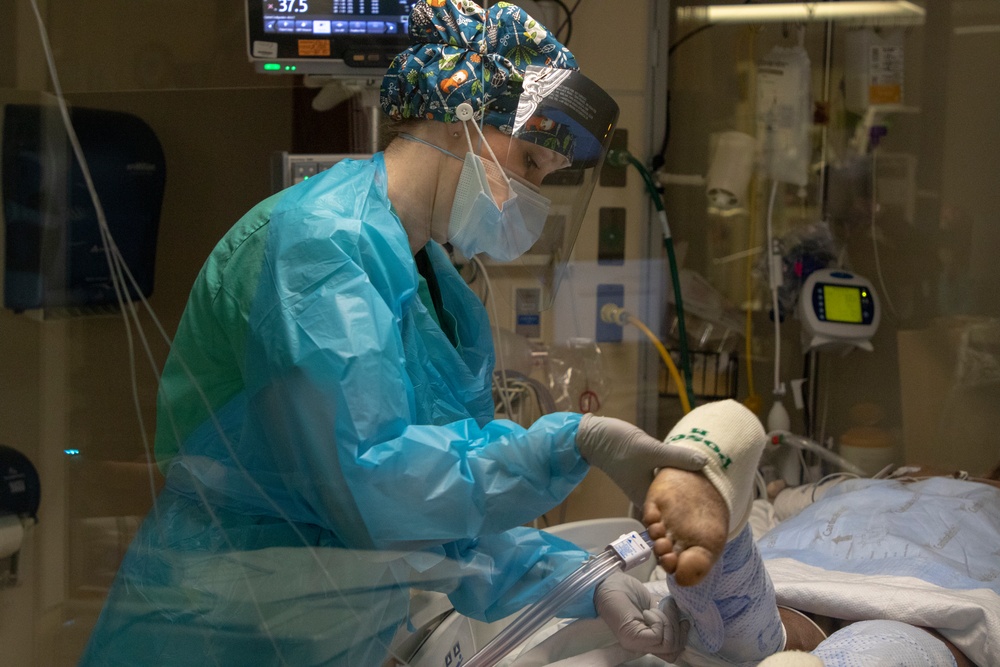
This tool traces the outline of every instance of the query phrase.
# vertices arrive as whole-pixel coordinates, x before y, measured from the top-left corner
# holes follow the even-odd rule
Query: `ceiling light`
[[[778,22],[818,22],[835,21],[858,25],[919,25],[924,23],[925,15],[924,8],[905,0],[865,1],[843,1],[774,3],[678,7],[677,20],[715,24],[736,24]]]

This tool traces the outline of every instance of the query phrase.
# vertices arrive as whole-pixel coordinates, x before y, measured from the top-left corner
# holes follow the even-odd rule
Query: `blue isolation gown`
[[[406,234],[387,197],[387,174],[381,153],[366,161],[346,161],[255,206],[217,245],[195,282],[160,382],[156,450],[167,483],[127,553],[81,662],[86,665],[382,665],[397,627],[406,621],[411,588],[446,592],[458,611],[487,622],[504,617],[534,601],[581,564],[588,554],[573,545],[523,525],[561,502],[589,470],[574,444],[580,414],[558,413],[543,417],[528,429],[493,417],[491,378],[495,358],[486,311],[434,241],[426,247],[441,295],[440,315],[428,304]],[[594,615],[590,596],[582,596],[567,615]]]

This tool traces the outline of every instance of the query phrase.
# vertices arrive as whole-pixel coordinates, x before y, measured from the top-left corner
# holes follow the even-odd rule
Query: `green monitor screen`
[[[825,320],[831,322],[855,323],[859,324],[863,322],[862,313],[862,297],[863,288],[854,286],[832,285],[823,285],[823,296],[825,307]]]

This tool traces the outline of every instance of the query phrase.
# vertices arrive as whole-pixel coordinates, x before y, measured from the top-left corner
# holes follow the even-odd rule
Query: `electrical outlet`
[[[526,338],[536,339],[541,337],[541,311],[540,304],[542,291],[538,288],[515,288],[515,333]]]
[[[623,328],[617,324],[604,322],[601,317],[601,308],[608,303],[613,303],[620,307],[624,307],[624,284],[598,284],[597,289],[597,295],[595,327],[595,341],[600,342],[623,342]]]

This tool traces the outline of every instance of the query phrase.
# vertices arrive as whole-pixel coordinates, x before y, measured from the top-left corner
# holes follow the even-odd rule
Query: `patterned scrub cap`
[[[471,0],[419,0],[411,10],[409,33],[412,45],[393,60],[381,84],[380,103],[383,111],[394,120],[419,118],[444,122],[458,122],[454,112],[460,103],[470,102],[476,117],[508,134],[514,134],[515,114],[523,88],[525,69],[532,65],[571,70],[578,70],[574,55],[540,24],[518,6],[508,2],[498,2],[486,10]],[[560,152],[572,160],[573,140],[568,128],[542,117],[518,127],[517,137],[543,145],[560,147]]]

